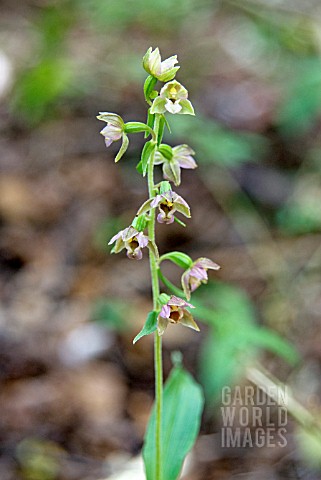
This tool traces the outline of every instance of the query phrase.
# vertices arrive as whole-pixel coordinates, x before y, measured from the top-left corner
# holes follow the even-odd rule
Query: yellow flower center
[[[174,86],[172,87],[171,87],[169,91],[170,99],[176,99],[178,92],[177,88]]]

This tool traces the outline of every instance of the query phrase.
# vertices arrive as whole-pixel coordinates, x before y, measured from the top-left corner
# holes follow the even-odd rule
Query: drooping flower
[[[111,143],[122,139],[122,144],[120,149],[115,159],[115,163],[123,156],[126,151],[128,147],[129,141],[127,136],[125,132],[125,124],[122,118],[118,115],[113,113],[105,112],[100,112],[100,115],[96,118],[107,123],[107,125],[102,129],[100,133],[104,136],[105,140],[106,147],[110,147]]]
[[[161,148],[155,153],[155,159],[154,164],[163,164],[163,174],[165,179],[173,182],[175,186],[179,186],[181,182],[181,168],[188,169],[194,169],[198,166],[192,156],[196,153],[188,146],[184,144],[175,147],[171,149],[172,156],[168,155],[164,156],[162,153]]]
[[[167,192],[160,194],[153,198],[146,201],[141,207],[137,213],[138,216],[148,211],[152,208],[158,207],[159,213],[156,220],[160,223],[170,224],[174,222],[174,214],[176,211],[180,213],[189,218],[190,218],[190,210],[189,206],[185,200],[180,196],[171,190],[167,191]]]
[[[220,266],[211,260],[206,258],[198,258],[188,270],[186,270],[182,276],[182,286],[187,299],[189,300],[191,296],[191,293],[195,291],[202,283],[207,283],[208,279],[207,269],[219,270]]]
[[[174,114],[178,113],[181,114],[187,114],[194,115],[194,111],[193,107],[191,103],[188,99],[188,92],[185,87],[175,80],[167,83],[161,88],[159,96],[158,95],[154,100],[150,111],[152,114],[159,113],[159,114],[167,112]]]
[[[149,245],[149,241],[148,237],[141,232],[138,232],[134,227],[130,226],[116,234],[116,235],[112,237],[108,244],[109,245],[116,242],[112,250],[112,253],[118,253],[126,247],[127,253],[127,258],[139,260],[142,258],[142,253],[141,249]]]
[[[163,82],[167,82],[171,80],[175,77],[177,71],[180,67],[178,66],[174,67],[174,65],[178,63],[177,55],[172,56],[165,60],[161,62],[161,57],[158,47],[153,51],[152,47],[150,47],[143,58],[143,66],[146,71],[151,75],[159,80]]]
[[[171,296],[167,302],[162,308],[159,314],[157,323],[157,327],[159,335],[163,334],[169,323],[173,323],[175,324],[180,323],[185,326],[193,329],[197,331],[200,330],[198,326],[194,320],[191,314],[185,307],[196,308],[187,302],[180,298],[175,296]]]

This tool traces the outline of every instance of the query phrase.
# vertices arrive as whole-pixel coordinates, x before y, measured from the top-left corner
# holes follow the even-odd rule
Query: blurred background
[[[203,386],[207,400],[200,435],[186,469],[184,480],[235,479],[320,479],[321,311],[321,6],[319,0],[153,0],[1,0],[0,5],[0,154],[1,176],[0,203],[0,382],[1,480],[96,480],[104,478],[141,479],[130,459],[138,459],[153,398],[152,338],[146,337],[133,347],[132,342],[151,308],[148,257],[139,262],[128,261],[124,253],[110,257],[107,241],[129,223],[146,196],[145,180],[134,171],[144,141],[141,134],[131,136],[129,152],[116,167],[113,160],[118,144],[106,149],[100,131],[104,125],[95,118],[99,111],[116,112],[128,120],[145,121],[146,108],[141,87],[146,75],[140,63],[148,47],[159,47],[164,58],[177,53],[181,68],[176,78],[187,87],[197,115],[169,117],[173,135],[165,139],[172,145],[186,142],[196,151],[197,171],[183,171],[183,182],[177,191],[189,202],[193,216],[186,229],[177,224],[157,229],[160,251],[183,250],[194,258],[207,256],[223,266],[218,274],[210,273],[212,282],[194,298],[204,307],[196,315],[201,328],[200,335],[179,326],[168,329],[164,338],[164,364],[166,377],[171,369],[170,351],[179,350],[184,354],[184,365]],[[265,369],[287,385],[311,417],[309,422],[289,418],[286,448],[220,449],[220,394],[224,385],[247,385],[249,369]],[[182,273],[166,264],[165,273],[175,282]],[[127,475],[120,477],[119,472],[129,461]]]

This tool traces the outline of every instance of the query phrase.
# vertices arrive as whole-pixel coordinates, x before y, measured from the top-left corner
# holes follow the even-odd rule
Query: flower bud
[[[178,62],[177,58],[177,54],[161,62],[161,57],[158,47],[153,51],[151,46],[147,51],[143,58],[143,66],[147,73],[152,76],[163,82],[167,82],[171,80],[175,77],[177,71],[180,67],[179,66],[175,67],[173,66]]]

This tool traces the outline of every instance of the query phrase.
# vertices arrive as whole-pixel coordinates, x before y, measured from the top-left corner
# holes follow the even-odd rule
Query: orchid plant
[[[182,215],[187,218],[191,217],[189,204],[178,194],[172,190],[171,182],[177,188],[181,182],[181,169],[195,169],[197,165],[194,158],[194,151],[187,145],[180,145],[173,147],[163,142],[164,129],[169,127],[167,115],[187,114],[194,115],[194,109],[188,98],[188,90],[180,83],[174,79],[179,68],[176,55],[162,61],[159,49],[149,48],[143,59],[143,66],[148,75],[144,85],[144,94],[148,107],[147,123],[135,122],[124,122],[122,118],[114,113],[103,112],[96,118],[107,123],[100,133],[104,136],[107,148],[114,142],[121,140],[121,147],[114,161],[119,161],[125,153],[129,144],[128,134],[144,132],[146,140],[137,168],[138,172],[148,179],[148,198],[138,209],[135,217],[130,225],[112,237],[109,244],[113,244],[112,253],[118,253],[126,249],[128,259],[141,260],[143,256],[142,250],[147,247],[149,254],[153,302],[153,309],[149,314],[144,326],[133,341],[135,343],[145,335],[154,334],[155,354],[155,403],[146,434],[143,453],[147,480],[176,480],[179,476],[185,456],[191,448],[198,433],[203,405],[203,398],[201,389],[176,359],[176,365],[163,390],[162,345],[162,337],[169,326],[179,324],[190,328],[197,332],[199,328],[189,310],[194,308],[190,301],[192,293],[202,284],[208,281],[208,269],[219,270],[219,265],[207,258],[200,258],[193,260],[185,253],[176,251],[166,253],[160,256],[155,239],[155,221],[164,224],[171,224],[175,221],[186,226],[177,215]],[[166,260],[171,261],[183,270],[182,279],[182,289],[172,284],[161,271],[161,263]],[[162,165],[164,181],[156,185],[154,181],[154,165]],[[155,89],[158,81],[165,83],[159,90]],[[168,293],[161,293],[160,281]],[[175,414],[179,407],[179,415]]]

